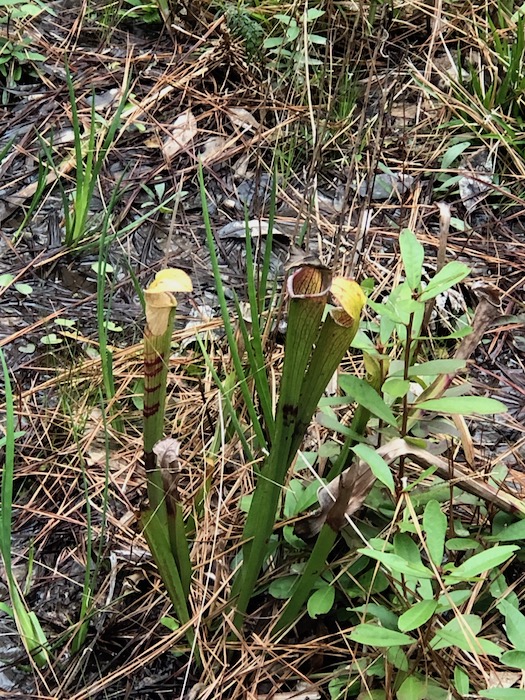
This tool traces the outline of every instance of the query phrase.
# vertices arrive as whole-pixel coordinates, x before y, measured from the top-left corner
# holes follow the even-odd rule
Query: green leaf
[[[324,586],[313,593],[308,600],[307,609],[309,616],[314,619],[319,615],[327,614],[332,609],[335,598],[335,588],[332,586]]]
[[[409,668],[408,660],[406,655],[400,647],[393,647],[386,650],[386,655],[387,661],[391,664],[396,668],[402,671],[407,672]]]
[[[35,352],[36,348],[35,344],[33,343],[26,343],[26,344],[19,346],[18,350],[23,353],[26,354],[31,354]]]
[[[40,342],[45,345],[55,345],[59,344],[63,342],[63,339],[59,337],[54,333],[51,333],[41,338]]]
[[[297,576],[286,576],[272,581],[269,587],[269,592],[274,598],[279,599],[287,599],[291,596],[293,587],[297,580]]]
[[[480,630],[482,623],[481,618],[475,615],[469,614],[452,620],[439,630],[430,642],[430,648],[436,651],[448,647],[457,647],[467,652],[482,653],[498,656],[500,656],[502,651],[497,645],[486,639],[479,638],[476,636]]]
[[[393,572],[416,578],[434,578],[433,572],[422,564],[416,564],[408,562],[398,555],[386,552],[376,551],[366,548],[356,550],[361,554],[381,562],[389,569]]]
[[[405,533],[397,533],[394,537],[394,553],[405,561],[418,566],[422,566],[421,558],[421,554],[418,546],[409,534]]]
[[[311,8],[307,10],[306,14],[306,18],[307,22],[310,22],[316,19],[317,19],[325,14],[325,11],[317,8]]]
[[[461,281],[470,274],[470,268],[466,265],[457,261],[452,261],[446,265],[433,277],[419,298],[423,302],[431,299],[442,293]]]
[[[411,675],[406,678],[398,689],[396,696],[397,700],[425,700],[427,697],[427,682],[424,681],[415,676]]]
[[[525,651],[516,650],[512,650],[506,652],[502,655],[500,660],[502,664],[504,664],[513,668],[525,669]]]
[[[497,606],[500,611],[505,617],[505,628],[508,639],[513,645],[515,649],[520,651],[525,652],[525,615],[522,613],[507,600],[501,600]]]
[[[15,283],[15,289],[21,294],[25,296],[28,296],[32,294],[33,290],[32,286],[26,283]]]
[[[464,232],[468,228],[467,224],[464,220],[460,219],[457,217],[451,217],[450,222],[451,227],[457,230],[458,231]],[[457,183],[460,180],[456,180]]]
[[[479,697],[488,698],[491,700],[525,700],[525,690],[512,688],[491,688],[493,689],[481,690],[477,693],[481,696]]]
[[[284,42],[284,38],[282,37],[269,37],[264,40],[263,44],[263,48],[268,49],[273,49],[281,46]]]
[[[164,616],[160,619],[161,625],[162,623],[165,627],[171,631],[175,631],[180,628],[180,624],[177,620],[170,616]]]
[[[434,360],[419,364],[414,365],[410,367],[408,373],[409,377],[435,376],[441,374],[452,374],[466,367],[466,361],[459,359],[444,359],[442,360]],[[398,373],[402,375],[402,370]]]
[[[122,332],[123,328],[123,327],[117,324],[110,320],[108,320],[104,322],[104,324],[107,330],[113,332]]]
[[[296,515],[300,510],[298,504],[304,490],[302,482],[298,479],[292,479],[289,483],[285,494],[284,513],[285,518],[290,518]]]
[[[385,422],[393,427],[397,427],[397,422],[395,416],[378,393],[365,381],[351,374],[342,374],[339,378],[339,383],[344,392],[360,405]]]
[[[382,388],[383,392],[394,398],[401,398],[405,396],[408,392],[410,388],[410,384],[409,380],[404,380],[400,378],[394,377],[390,377],[383,383]]]
[[[477,549],[481,546],[479,542],[471,538],[452,538],[446,541],[446,548],[450,551],[463,551],[471,549]]]
[[[486,540],[503,542],[523,540],[525,539],[525,518],[501,529],[497,534],[486,537]]]
[[[274,17],[284,24],[288,26],[288,25],[297,26],[297,23],[295,19],[288,15],[283,13],[276,13]]]
[[[482,415],[487,415],[507,412],[507,407],[503,403],[497,400],[483,397],[469,396],[463,397],[446,397],[424,401],[416,404],[418,408],[442,413],[465,415],[475,414]]]
[[[369,465],[374,476],[389,489],[393,495],[395,492],[395,486],[393,477],[389,466],[385,460],[370,446],[363,443],[353,447],[352,450],[357,456]]]
[[[459,157],[471,144],[467,141],[468,142],[461,142],[453,145],[449,147],[443,156],[441,164],[441,170],[447,170],[455,160],[457,160]]]
[[[472,594],[472,590],[462,589],[458,589],[439,596],[437,612],[441,614],[450,610],[455,606],[458,607],[468,600]]]
[[[67,328],[71,328],[75,326],[76,322],[76,320],[72,319],[68,319],[60,317],[54,319],[54,323],[59,326]]]
[[[435,500],[431,500],[426,505],[423,517],[423,528],[426,534],[426,541],[431,560],[438,568],[442,564],[447,527],[447,519],[441,508],[440,504]]]
[[[15,278],[15,276],[9,273],[5,273],[1,275],[0,276],[0,287],[7,287]]]
[[[411,631],[420,627],[428,621],[435,613],[438,603],[434,600],[421,600],[400,616],[398,625],[400,630],[403,632]]]
[[[31,51],[26,51],[26,57],[28,60],[39,61],[43,61],[48,60],[46,56],[37,52]]]
[[[380,626],[367,623],[363,623],[356,626],[349,636],[349,640],[362,644],[379,647],[387,647],[400,646],[413,643],[414,639],[408,635],[381,627]]]
[[[454,667],[454,684],[456,689],[460,696],[464,696],[468,695],[470,686],[469,675],[459,666]]]
[[[383,627],[397,631],[398,627],[398,617],[392,610],[385,606],[374,603],[366,603],[366,604],[348,609],[348,610],[365,614],[366,616],[376,618]]]
[[[0,611],[1,611],[9,616],[14,619],[14,613],[12,607],[3,602],[0,601]]]
[[[97,274],[109,274],[114,272],[114,269],[112,265],[103,260],[102,261],[98,260],[91,264],[91,269]]]
[[[300,28],[291,24],[290,25],[286,30],[285,34],[288,41],[295,41],[300,34],[301,32]]]
[[[466,614],[459,617],[455,617],[446,624],[442,629],[438,630],[430,644],[432,649],[440,649],[449,646],[454,646],[456,638],[464,644],[467,635],[474,638],[480,632],[482,625],[482,621],[479,616],[472,614]],[[472,650],[472,646],[468,646],[468,650]]]
[[[408,284],[412,290],[418,289],[421,282],[424,256],[424,249],[421,243],[417,239],[416,235],[409,229],[403,229],[399,235],[399,239],[401,254]]]
[[[494,547],[474,555],[456,568],[449,564],[446,568],[452,569],[447,576],[447,584],[461,580],[465,581],[474,578],[487,571],[489,571],[507,561],[519,547],[515,545],[505,545]]]

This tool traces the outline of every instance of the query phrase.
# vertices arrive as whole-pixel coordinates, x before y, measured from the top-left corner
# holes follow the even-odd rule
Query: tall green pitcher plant
[[[235,610],[235,625],[241,625],[267,553],[269,540],[275,523],[276,514],[288,471],[297,453],[321,397],[357,332],[365,297],[360,287],[355,281],[340,277],[332,278],[330,270],[322,266],[304,266],[296,270],[288,279],[287,288],[289,302],[284,361],[280,392],[275,419],[275,431],[268,455],[259,474],[243,533],[243,562],[232,588]],[[325,314],[328,302],[336,305]]]

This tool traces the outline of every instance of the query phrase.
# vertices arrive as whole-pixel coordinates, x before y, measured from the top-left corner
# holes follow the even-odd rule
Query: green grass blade
[[[38,205],[41,201],[44,191],[47,186],[47,177],[49,173],[49,166],[43,163],[42,157],[39,157],[37,183],[37,187],[22,221],[17,230],[13,235],[13,245],[15,245],[23,234],[25,228],[31,219],[34,212]],[[0,162],[1,160],[1,153],[0,155]]]
[[[252,334],[250,335],[247,325],[242,316],[242,311],[239,302],[236,296],[235,301],[240,330],[243,337],[244,344],[261,409],[265,427],[272,443],[275,424],[271,399],[270,388],[266,371],[266,363],[264,359],[259,325],[258,321],[252,325]]]
[[[107,243],[107,234],[109,227],[112,213],[119,197],[119,189],[117,184],[114,190],[105,212],[100,232],[98,251],[97,284],[97,322],[103,382],[106,402],[113,416],[113,427],[120,433],[124,433],[124,427],[120,412],[120,407],[114,400],[116,395],[113,371],[113,356],[108,347],[107,336],[107,323],[111,307],[111,298],[108,302],[108,309],[105,308],[105,299],[106,277],[108,244]]]
[[[199,334],[196,337],[205,360],[214,381],[220,392],[226,411],[239,438],[244,451],[247,458],[250,462],[254,462],[254,456],[245,434],[246,430],[242,427],[231,399],[236,383],[236,375],[232,373],[227,376],[224,384],[220,379],[216,371],[213,363]]]
[[[109,504],[110,456],[110,449],[107,420],[105,410],[103,393],[99,390],[99,402],[101,409],[103,428],[105,455],[104,484],[102,492],[102,503],[99,542],[95,565],[92,572],[91,566],[93,546],[91,514],[92,510],[87,478],[84,461],[82,461],[82,473],[85,497],[87,530],[86,537],[86,567],[81,600],[81,608],[79,616],[80,625],[72,643],[72,650],[78,653],[84,644],[89,630],[89,623],[92,615],[91,606],[93,599],[93,593],[96,589],[106,540],[106,529]],[[76,440],[78,444],[80,448],[80,440]]]
[[[28,653],[38,666],[44,666],[49,662],[48,643],[40,624],[34,613],[29,612],[12,571],[11,544],[15,442],[15,420],[13,396],[8,367],[3,353],[0,348],[0,362],[2,366],[5,386],[6,410],[5,464],[1,474],[0,505],[0,553],[3,559],[13,615],[22,641]]]
[[[259,421],[258,413],[249,389],[236,342],[222,282],[211,224],[207,207],[206,196],[202,167],[199,167],[198,173],[201,196],[202,209],[208,249],[210,254],[210,259],[215,282],[215,286],[218,298],[225,330],[234,368],[237,375],[240,390],[244,400],[256,438],[261,448],[266,447],[266,440]]]
[[[277,171],[277,166],[275,165],[271,182],[271,191],[269,212],[268,227],[263,262],[259,277],[259,315],[265,310],[265,302],[270,266],[270,262],[273,244],[274,226],[276,209],[277,195],[277,184],[278,180]]]

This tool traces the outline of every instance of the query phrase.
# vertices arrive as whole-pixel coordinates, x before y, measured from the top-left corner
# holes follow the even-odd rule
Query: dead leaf
[[[452,83],[458,83],[460,72],[461,70],[461,79],[464,83],[470,81],[470,74],[461,66],[459,66],[459,58],[456,51],[449,52],[448,50],[436,56],[433,61],[434,77],[436,83],[441,90],[448,91],[451,87]]]
[[[177,484],[180,474],[179,465],[180,442],[172,438],[166,438],[156,443],[152,450],[157,458],[157,466],[161,474],[167,512],[170,516],[176,514],[177,505],[179,498],[179,494]]]
[[[199,153],[199,159],[203,164],[207,164],[211,161],[218,162],[223,159],[228,157],[227,153],[226,153],[228,145],[232,145],[232,141],[223,136],[212,136],[206,140],[203,147]],[[222,159],[219,156],[223,155]]]
[[[408,174],[402,173],[379,173],[374,176],[371,183],[369,179],[362,181],[358,188],[358,194],[362,197],[366,197],[368,193],[369,187],[371,187],[371,199],[375,201],[380,201],[389,199],[395,192],[398,196],[402,196],[414,184],[414,177]]]
[[[340,531],[347,523],[346,518],[351,516],[360,509],[376,478],[372,473],[369,466],[362,460],[359,460],[326,486],[319,487],[318,496],[320,508],[306,519],[298,522],[295,527],[295,534],[304,539],[308,539],[318,534],[325,522],[330,517],[330,526]]]
[[[226,110],[227,113],[234,125],[246,131],[257,130],[261,128],[259,123],[248,110],[238,107],[231,107]]]
[[[175,121],[171,130],[171,134],[164,141],[162,147],[163,154],[168,161],[178,153],[184,150],[187,145],[194,139],[198,131],[197,126],[197,122],[191,110],[187,110],[179,115]]]
[[[230,238],[237,239],[246,239],[246,229],[248,228],[252,239],[267,236],[269,229],[269,221],[258,219],[252,219],[247,222],[243,220],[241,221],[233,221],[221,227],[217,233],[218,239],[226,239]],[[273,231],[273,235],[285,235],[274,226]]]
[[[112,105],[113,105],[119,96],[121,91],[117,88],[112,88],[102,93],[91,96],[86,96],[86,102],[91,106],[94,100],[94,106],[96,111],[100,112],[105,110]]]
[[[162,148],[162,142],[158,135],[154,135],[144,141],[144,146],[148,148]]]
[[[510,688],[520,681],[522,674],[521,672],[498,671],[491,669],[488,676],[488,682],[487,687],[492,689],[496,687],[505,688]]]
[[[295,528],[296,535],[306,539],[317,535],[326,521],[335,530],[341,530],[350,518],[363,504],[375,481],[375,477],[366,463],[361,460],[357,461],[326,486],[322,486],[318,491],[319,509],[305,519],[298,522]],[[470,469],[459,463],[451,463],[423,448],[417,447],[401,438],[397,438],[377,449],[377,452],[389,465],[402,456],[408,456],[417,464],[425,468],[435,466],[437,475],[445,479],[454,479],[455,483],[466,491],[494,504],[506,512],[519,514],[522,518],[525,514],[525,502],[483,480],[489,476]]]
[[[460,170],[461,177],[459,181],[459,188],[461,199],[468,213],[471,213],[490,192],[492,188],[494,175],[494,161],[493,154],[488,148],[483,147],[467,159],[463,160]]]
[[[417,116],[418,105],[415,103],[409,103],[402,101],[393,103],[389,110],[389,116],[394,119],[398,127],[408,126],[409,124],[414,122]]]
[[[257,700],[320,700],[321,695],[316,686],[303,682],[298,682],[294,690],[286,692],[272,692],[268,694],[257,694]]]
[[[172,469],[174,465],[178,464],[180,448],[180,442],[172,438],[165,438],[165,439],[158,441],[153,448],[153,452],[157,457],[158,465],[159,469]]]

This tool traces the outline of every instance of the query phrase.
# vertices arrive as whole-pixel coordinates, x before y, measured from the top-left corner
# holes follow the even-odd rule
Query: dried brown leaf
[[[259,123],[248,110],[240,107],[232,107],[227,110],[227,113],[234,125],[246,131],[257,130],[261,127]]]
[[[187,145],[192,141],[198,132],[196,119],[191,110],[187,110],[178,116],[173,125],[170,136],[165,139],[162,146],[162,151],[166,159],[169,160],[178,153],[184,150]]]
[[[233,141],[223,136],[210,136],[205,142],[199,154],[199,160],[206,165],[212,161],[216,163],[228,157],[228,147],[232,145]]]
[[[484,147],[480,149],[469,158],[463,161],[460,172],[462,176],[459,182],[459,189],[462,201],[468,213],[471,213],[490,192],[493,184],[494,168],[494,160],[492,152],[488,149]]]
[[[157,458],[158,465],[160,469],[171,469],[178,463],[180,448],[180,442],[172,438],[165,438],[165,439],[158,441],[153,448],[153,451]]]
[[[296,525],[296,532],[299,537],[308,538],[316,536],[326,521],[334,530],[344,527],[349,517],[359,510],[375,481],[375,477],[366,463],[358,459],[353,465],[344,471],[328,485],[320,487],[318,494],[320,509]],[[488,476],[469,471],[463,464],[451,464],[427,450],[410,443],[399,437],[377,449],[377,452],[389,465],[402,456],[410,456],[414,462],[426,468],[432,466],[436,467],[436,473],[443,479],[452,479],[466,491],[495,504],[504,511],[525,515],[525,503],[484,481],[476,481],[474,477],[483,478]]]

